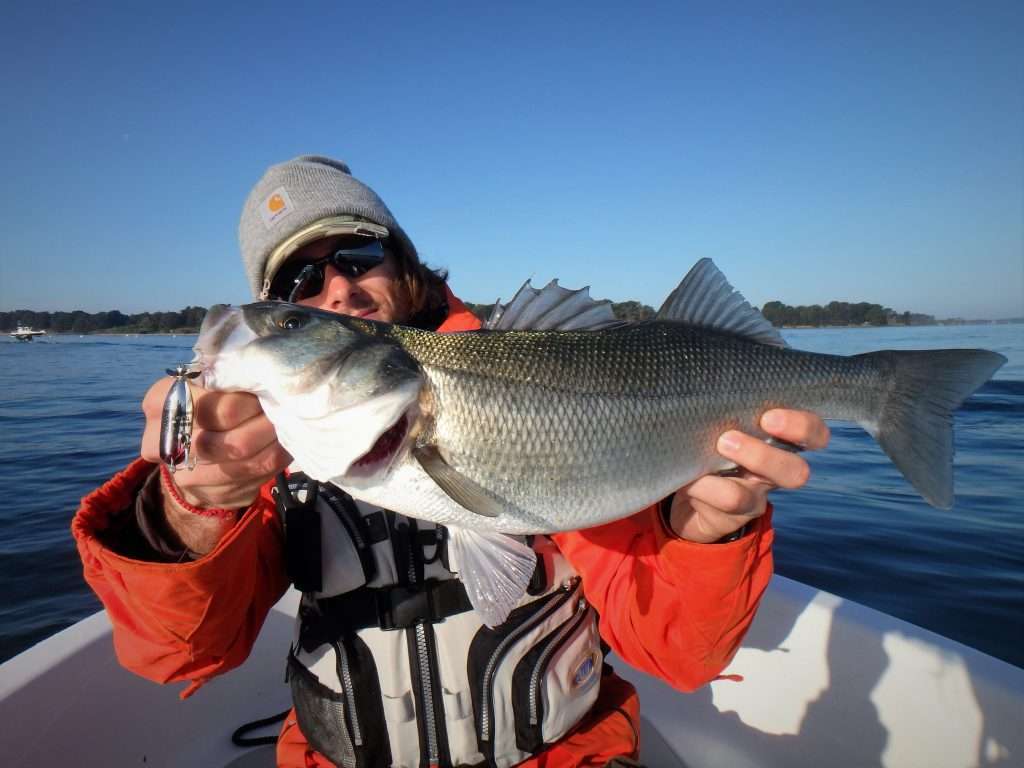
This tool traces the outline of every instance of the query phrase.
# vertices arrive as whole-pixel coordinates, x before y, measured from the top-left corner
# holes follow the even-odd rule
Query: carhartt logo
[[[279,187],[272,192],[263,202],[260,208],[260,213],[264,223],[269,230],[277,221],[283,218],[292,212],[294,208],[286,189],[283,187]]]

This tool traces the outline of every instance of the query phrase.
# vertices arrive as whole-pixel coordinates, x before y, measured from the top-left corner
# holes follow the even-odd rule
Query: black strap
[[[372,547],[375,542],[371,540],[366,526],[355,502],[351,496],[333,485],[318,485],[320,496],[334,512],[340,522],[346,531],[357,552],[366,582],[372,581],[377,576],[377,563]]]
[[[321,537],[320,521],[316,506],[319,484],[310,480],[304,483],[306,494],[305,500],[301,500],[292,492],[284,472],[276,476],[276,505],[285,525],[285,555],[288,577],[298,590],[305,592],[319,592],[322,588]]]
[[[244,735],[257,729],[283,721],[290,710],[286,710],[278,714],[242,725],[233,732],[231,738],[233,744],[240,747],[248,747],[274,744],[278,741],[278,736],[248,737]]]
[[[456,579],[429,580],[420,585],[383,588],[362,588],[338,596],[317,601],[318,610],[307,610],[302,617],[301,639],[303,647],[308,651],[337,638],[341,633],[372,627],[388,630],[409,628],[421,621],[437,623],[448,617],[468,611],[472,607],[462,583]]]

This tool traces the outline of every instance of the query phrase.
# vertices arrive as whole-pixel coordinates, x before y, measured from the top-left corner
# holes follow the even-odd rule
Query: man
[[[281,766],[326,765],[600,765],[637,755],[638,702],[632,688],[602,664],[604,642],[632,664],[689,691],[715,678],[736,650],[771,574],[771,532],[766,495],[773,487],[799,488],[809,476],[804,459],[737,432],[723,434],[718,450],[746,470],[738,476],[701,478],[650,509],[598,528],[531,539],[539,564],[528,594],[505,623],[493,629],[482,625],[447,563],[444,529],[360,503],[294,473],[274,479],[291,462],[254,396],[195,389],[194,449],[200,460],[194,471],[157,471],[160,409],[170,381],[157,382],[146,395],[142,458],[84,500],[73,525],[88,580],[109,610],[119,659],[127,668],[160,682],[191,680],[186,697],[207,680],[244,662],[267,613],[293,579],[303,592],[296,642],[287,654],[294,704],[279,740],[278,761]],[[381,200],[337,161],[307,155],[270,168],[248,196],[239,226],[242,256],[254,295],[377,320],[448,332],[478,328],[479,324],[447,287],[445,276],[422,265],[410,240]],[[820,449],[829,439],[824,422],[808,412],[770,411],[763,420],[764,431],[789,442]]]

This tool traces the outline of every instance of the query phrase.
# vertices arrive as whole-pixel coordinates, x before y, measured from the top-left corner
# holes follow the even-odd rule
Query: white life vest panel
[[[528,592],[502,626],[487,628],[471,608],[461,584],[447,567],[444,528],[354,501],[333,486],[324,485],[304,515],[285,512],[289,572],[304,590],[287,672],[300,727],[313,748],[344,768],[490,765],[499,768],[515,765],[560,739],[590,710],[599,693],[603,658],[595,611],[584,599],[579,577],[547,536],[529,542],[538,555],[538,568]],[[288,483],[298,500],[305,499],[306,477],[292,474]],[[310,547],[319,550],[296,562]]]

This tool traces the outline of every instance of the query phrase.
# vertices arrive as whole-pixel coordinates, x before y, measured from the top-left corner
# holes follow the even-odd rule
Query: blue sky
[[[990,3],[512,3],[346,3],[5,4],[0,43],[8,74],[1,80],[0,309],[165,310],[249,299],[238,258],[236,227],[242,200],[267,165],[307,152],[340,157],[383,197],[430,264],[448,267],[455,292],[472,302],[508,298],[525,278],[591,286],[594,296],[658,304],[696,259],[710,256],[754,305],[777,299],[793,304],[859,299],[940,316],[1003,317],[1024,313],[1024,4]]]

